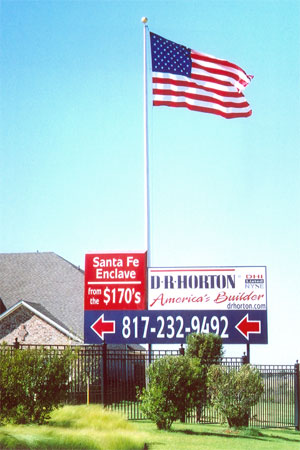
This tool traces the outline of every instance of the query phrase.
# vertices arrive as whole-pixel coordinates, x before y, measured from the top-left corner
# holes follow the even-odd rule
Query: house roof
[[[41,305],[33,303],[26,302],[24,301],[20,301],[4,312],[0,316],[0,322],[21,307],[24,307],[51,325],[51,326],[56,328],[71,339],[75,341],[81,342],[80,338],[66,329],[64,325],[58,320]]]
[[[83,340],[84,318],[84,304],[83,300],[84,292],[84,271],[52,252],[38,253],[20,253],[0,254],[0,314],[14,306],[21,301],[25,302],[39,313],[44,315],[70,333],[78,336]]]

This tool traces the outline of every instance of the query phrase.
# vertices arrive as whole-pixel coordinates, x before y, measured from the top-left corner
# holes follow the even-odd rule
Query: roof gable
[[[74,334],[83,338],[83,312],[84,272],[80,269],[54,253],[50,252],[42,253],[22,253],[0,254],[0,298],[2,302],[2,308],[0,314],[4,309],[10,309],[21,301],[25,301],[27,305],[34,304],[41,305],[37,309],[41,313],[41,308],[45,308],[46,312],[55,318],[55,322],[60,324],[69,332]]]
[[[53,327],[54,327],[71,339],[78,342],[83,342],[79,337],[72,333],[68,330],[58,321],[40,305],[37,305],[32,303],[28,303],[24,301],[20,301],[0,315],[0,321],[6,318],[10,315],[14,313],[18,308],[24,307],[31,311],[34,314],[46,322]]]

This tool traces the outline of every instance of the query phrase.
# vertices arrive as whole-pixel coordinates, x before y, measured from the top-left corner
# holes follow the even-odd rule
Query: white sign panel
[[[266,266],[252,266],[250,267],[214,267],[176,268],[152,268],[148,269],[148,310],[235,310],[262,311],[267,309],[266,278]]]

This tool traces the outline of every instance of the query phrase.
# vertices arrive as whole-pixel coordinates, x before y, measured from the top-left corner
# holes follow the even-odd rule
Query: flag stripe
[[[252,76],[247,75],[245,71],[236,65],[227,61],[216,58],[212,56],[199,53],[154,34],[150,32],[151,40],[152,62],[153,102],[154,106],[163,106],[185,107],[192,110],[216,114],[226,118],[249,117],[252,113],[250,106],[241,91],[250,83]]]
[[[246,74],[244,70],[240,68],[236,65],[223,60],[219,60],[197,52],[191,51],[192,64],[195,69],[199,67],[211,73],[218,75],[223,75],[229,78],[234,85],[239,89],[243,90],[250,82],[253,77]]]
[[[248,78],[248,76],[245,71],[235,64],[225,60],[214,57],[213,56],[198,52],[192,50],[192,54],[193,54],[195,58],[200,59],[209,63],[215,64],[220,66],[222,65],[232,70],[236,70],[237,72],[241,72],[246,76],[244,77]]]
[[[152,78],[153,84],[153,89],[157,88],[159,85],[170,86],[182,87],[199,89],[205,91],[221,95],[225,97],[233,97],[238,98],[243,97],[242,93],[238,92],[231,86],[228,87],[231,88],[227,90],[217,89],[215,87],[216,84],[212,82],[212,79],[208,77],[202,77],[198,79],[197,78],[198,82],[190,81],[187,79],[179,79],[179,77],[173,77],[175,76],[167,77],[155,76]]]
[[[188,95],[180,93],[174,96],[174,92],[169,95],[156,93],[155,98],[155,102],[162,102],[169,103],[173,101],[175,105],[176,104],[181,103],[185,103],[191,105],[202,107],[206,106],[213,109],[217,109],[221,111],[225,114],[227,112],[231,113],[235,112],[246,113],[248,118],[248,114],[251,110],[247,102],[237,105],[231,102],[224,103],[220,102],[213,98],[207,97],[196,97],[192,95]]]
[[[249,107],[249,105],[245,98],[239,100],[244,100],[242,101],[238,102],[234,101],[224,101],[222,97],[218,99],[218,96],[213,96],[201,95],[196,93],[184,91],[177,91],[165,89],[153,89],[153,93],[156,99],[160,96],[161,98],[166,97],[185,97],[189,99],[205,102],[215,103],[217,105],[230,108],[238,108]]]
[[[220,86],[220,87],[223,86],[227,88],[227,90],[229,90],[237,92],[237,90],[229,81],[225,81],[220,79],[216,79],[215,77],[209,76],[203,70],[203,74],[197,73],[195,72],[191,74],[191,78],[197,80],[199,80],[213,83]]]
[[[190,110],[201,112],[209,113],[221,116],[228,119],[234,118],[238,118],[247,117],[251,116],[252,112],[251,110],[247,112],[234,112],[228,111],[224,112],[223,110],[216,109],[206,106],[191,104],[185,101],[181,102],[174,102],[172,98],[172,101],[161,101],[157,100],[153,101],[153,105],[156,106],[182,107],[184,107]]]
[[[212,68],[200,65],[201,64],[196,64],[192,61],[192,70],[193,68],[192,74],[196,74],[207,73],[212,75],[216,80],[227,81],[231,84],[237,86],[240,90],[242,85],[239,78],[236,74],[223,70],[219,68]]]

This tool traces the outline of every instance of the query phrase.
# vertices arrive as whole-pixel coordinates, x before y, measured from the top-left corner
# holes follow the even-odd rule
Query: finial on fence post
[[[15,341],[13,345],[15,349],[19,349],[20,347],[20,342],[19,344],[18,339],[16,336]]]
[[[246,356],[246,352],[244,352],[242,358],[242,364],[244,365],[249,363],[248,356],[247,354]]]

